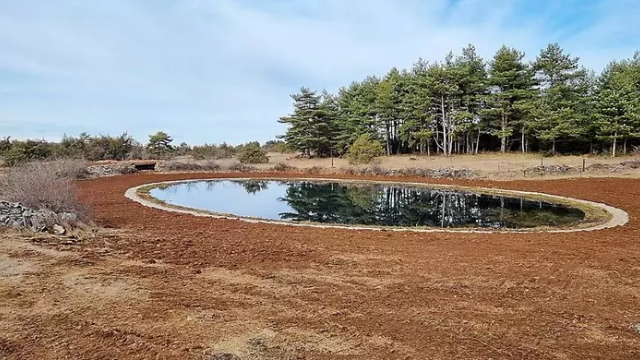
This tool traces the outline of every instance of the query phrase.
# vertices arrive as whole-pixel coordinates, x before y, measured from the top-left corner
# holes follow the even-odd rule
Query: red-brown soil
[[[106,229],[72,238],[41,237],[7,231],[0,237],[0,359],[524,359],[640,359],[640,333],[634,328],[640,321],[640,179],[588,179],[513,182],[445,181],[440,182],[544,192],[602,202],[627,210],[632,220],[626,226],[594,232],[515,234],[420,233],[307,228],[195,217],[150,209],[126,199],[122,194],[132,186],[165,180],[230,176],[223,174],[143,174],[80,182],[82,197],[93,205],[96,223]],[[428,181],[403,178],[399,181]]]

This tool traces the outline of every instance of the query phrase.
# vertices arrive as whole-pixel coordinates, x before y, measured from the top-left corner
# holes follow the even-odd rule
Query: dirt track
[[[544,192],[602,202],[628,210],[632,221],[626,226],[609,230],[563,234],[517,234],[403,233],[301,228],[194,217],[147,208],[123,198],[124,190],[135,185],[166,180],[209,177],[213,175],[136,175],[81,182],[83,197],[93,204],[97,224],[110,228],[81,239],[29,239],[29,235],[6,232],[0,242],[0,359],[192,359],[247,359],[640,359],[640,333],[633,328],[640,320],[640,179],[591,179],[487,183],[476,181],[467,184]]]

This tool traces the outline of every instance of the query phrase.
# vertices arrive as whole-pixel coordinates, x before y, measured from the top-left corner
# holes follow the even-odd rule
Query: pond
[[[281,221],[392,227],[484,228],[524,229],[545,226],[570,226],[583,220],[586,214],[580,209],[539,200],[518,197],[477,193],[468,190],[396,184],[342,182],[334,181],[279,180],[206,180],[162,185],[151,190],[151,196],[168,204],[222,214]]]

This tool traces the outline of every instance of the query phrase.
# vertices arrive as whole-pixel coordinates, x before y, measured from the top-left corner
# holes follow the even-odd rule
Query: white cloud
[[[450,50],[457,51],[470,42],[475,44],[480,54],[488,58],[503,44],[519,47],[533,58],[546,43],[558,41],[586,65],[600,70],[611,58],[630,57],[633,53],[633,40],[640,32],[634,23],[640,14],[640,4],[634,1],[575,1],[553,6],[526,9],[527,1],[441,0],[283,0],[279,1],[195,0],[177,2],[149,0],[79,1],[0,0],[0,132],[22,137],[58,137],[64,132],[118,133],[126,130],[143,141],[150,132],[162,129],[172,133],[176,140],[197,143],[227,141],[237,143],[254,139],[266,140],[285,130],[275,121],[290,110],[290,95],[304,85],[332,90],[371,74],[381,75],[393,66],[408,67],[419,57],[436,61]],[[590,6],[589,19],[584,21],[586,2]],[[557,20],[560,10],[571,22]]]

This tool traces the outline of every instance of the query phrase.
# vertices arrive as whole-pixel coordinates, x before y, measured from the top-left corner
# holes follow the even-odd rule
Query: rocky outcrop
[[[71,213],[62,213],[58,214],[48,210],[34,210],[26,207],[21,204],[0,200],[0,225],[11,227],[25,227],[37,231],[43,231],[50,228],[60,233],[60,224],[71,221],[76,220],[77,216]]]

